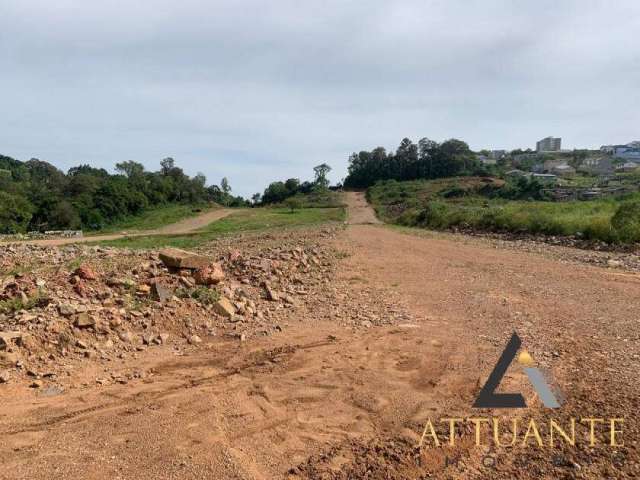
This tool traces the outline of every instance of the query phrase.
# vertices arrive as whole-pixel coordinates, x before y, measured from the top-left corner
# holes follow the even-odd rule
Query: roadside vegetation
[[[387,181],[378,183],[369,189],[367,194],[379,217],[388,222],[401,225],[439,230],[456,229],[481,231],[571,236],[584,239],[603,241],[609,243],[627,243],[640,242],[640,195],[636,193],[617,198],[582,201],[553,202],[531,199],[514,199],[510,198],[526,198],[528,185],[524,183],[505,182],[498,179],[475,177],[464,177],[429,181],[421,180],[406,182]]]
[[[125,231],[142,231],[155,229],[178,222],[182,220],[196,216],[213,209],[220,207],[215,204],[201,203],[199,204],[173,204],[154,208],[150,208],[139,214],[126,217],[96,232],[100,234]]]
[[[72,168],[65,173],[48,163],[37,159],[22,162],[6,156],[0,156],[0,234],[24,233],[30,231],[63,230],[67,229],[93,231],[118,228],[117,223],[134,224],[136,219],[153,218],[153,213],[147,217],[143,215],[151,209],[160,207],[194,205],[211,202],[227,206],[244,206],[248,204],[240,197],[233,197],[228,180],[224,177],[219,185],[206,186],[206,179],[202,173],[190,178],[177,166],[172,158],[166,158],[160,162],[160,170],[155,172],[146,171],[143,165],[133,161],[128,161],[116,164],[116,174],[111,174],[104,169],[83,165]],[[159,220],[155,218],[150,224],[157,224]]]
[[[192,248],[225,235],[230,235],[243,232],[266,231],[274,229],[293,228],[318,225],[326,223],[344,221],[345,211],[343,207],[325,208],[299,208],[275,207],[273,208],[256,208],[239,210],[224,218],[212,223],[200,230],[192,233],[179,235],[163,235],[126,237],[119,240],[95,242],[104,245],[140,249],[151,249],[169,246],[181,248]]]

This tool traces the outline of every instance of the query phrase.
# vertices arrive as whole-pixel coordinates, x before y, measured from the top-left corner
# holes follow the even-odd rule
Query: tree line
[[[469,174],[485,174],[484,169],[466,143],[460,140],[452,139],[439,143],[423,137],[416,145],[408,138],[404,138],[395,152],[388,152],[382,147],[378,147],[370,151],[363,151],[351,154],[349,161],[348,174],[344,182],[344,187],[357,188],[366,188],[382,180],[403,180],[430,179]]]
[[[244,198],[231,196],[231,188],[225,177],[219,185],[206,186],[206,178],[201,173],[189,178],[170,156],[160,162],[160,170],[155,172],[146,171],[142,164],[132,161],[125,161],[116,165],[116,174],[111,174],[104,169],[83,165],[70,169],[66,174],[47,162],[35,159],[24,162],[5,156],[0,156],[0,233],[17,233],[36,230],[78,229],[97,230],[127,216],[138,214],[148,208],[175,203],[197,204],[203,202],[215,202],[230,206],[237,206],[246,204]]]

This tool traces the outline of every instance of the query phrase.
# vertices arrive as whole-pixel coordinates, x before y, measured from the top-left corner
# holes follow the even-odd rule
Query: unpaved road
[[[80,238],[60,238],[22,241],[26,243],[37,245],[59,246],[67,244],[114,240],[126,237],[162,235],[173,235],[190,233],[204,227],[213,222],[221,219],[229,215],[233,211],[226,209],[215,209],[193,217],[185,219],[175,223],[151,230],[126,233],[118,233],[102,235],[88,236]]]
[[[200,352],[181,358],[160,349],[140,358],[136,365],[155,374],[138,383],[86,389],[46,398],[18,386],[2,399],[0,410],[0,478],[176,479],[369,478],[635,478],[640,472],[636,415],[638,399],[640,276],[549,259],[541,255],[497,249],[471,242],[407,235],[383,226],[351,225],[339,236],[334,247],[346,253],[338,275],[354,287],[398,299],[398,308],[410,313],[410,323],[359,330],[342,327],[334,321],[295,324],[278,335],[243,343],[212,339]],[[525,448],[497,449],[473,446],[472,436],[453,448],[429,449],[416,459],[415,446],[427,418],[480,416],[471,405],[512,332],[516,330],[537,363],[547,368],[562,389],[567,403],[553,416],[625,417],[625,447]],[[522,373],[514,370],[505,377],[505,391],[522,391],[532,407],[524,412],[495,412],[505,415],[546,416]],[[347,194],[353,218],[362,213],[361,195]],[[482,456],[493,457],[498,467],[483,467]],[[94,370],[80,373],[78,381],[95,379]],[[445,456],[458,459],[458,466],[445,466]]]
[[[381,222],[377,218],[372,208],[367,203],[364,192],[347,192],[345,193],[348,203],[347,222],[352,225],[361,224],[380,224]]]

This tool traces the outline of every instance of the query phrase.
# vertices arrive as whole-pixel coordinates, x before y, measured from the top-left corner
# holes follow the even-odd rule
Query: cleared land
[[[200,251],[223,256],[237,248],[248,260],[230,273],[229,286],[243,277],[251,280],[241,288],[259,288],[258,275],[264,279],[267,253],[278,259],[270,264],[271,285],[282,283],[297,250],[317,259],[317,267],[295,270],[290,283],[306,293],[295,293],[295,303],[261,301],[270,308],[267,320],[247,319],[216,324],[217,334],[202,334],[204,343],[190,346],[180,336],[165,346],[125,349],[123,355],[82,359],[75,349],[62,359],[70,374],[44,381],[63,389],[48,395],[27,386],[31,380],[18,378],[0,387],[3,400],[0,410],[0,478],[91,478],[341,479],[490,478],[495,479],[636,478],[640,473],[636,414],[640,389],[637,374],[640,364],[640,277],[638,273],[590,266],[581,260],[587,253],[560,247],[530,253],[460,236],[421,237],[374,225],[350,225],[343,229],[316,227],[295,230],[246,233]],[[604,447],[607,435],[598,433],[599,445],[589,447],[581,430],[578,447],[474,447],[472,430],[454,447],[415,449],[427,419],[493,415],[506,419],[534,417],[542,424],[551,415],[565,426],[569,417],[624,418],[624,447]],[[521,370],[509,370],[501,389],[522,392],[531,407],[523,411],[479,411],[470,407],[514,329],[538,365],[547,369],[566,397],[561,410],[544,410]],[[167,308],[176,331],[196,331],[207,316],[197,316],[185,302],[150,311],[149,321],[162,326]],[[357,194],[347,194],[354,218],[363,201]],[[130,272],[133,261],[149,260],[146,253],[125,260]],[[96,268],[116,257],[94,258]],[[96,377],[126,380],[96,383]],[[437,429],[446,436],[446,424]]]

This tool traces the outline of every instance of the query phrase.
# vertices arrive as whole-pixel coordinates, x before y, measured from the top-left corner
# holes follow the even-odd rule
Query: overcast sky
[[[405,135],[416,141],[425,136],[438,141],[453,137],[467,141],[473,149],[534,147],[536,140],[549,135],[562,136],[564,148],[589,147],[640,140],[640,1],[488,1],[402,1],[374,0],[352,1],[163,1],[0,0],[0,153],[24,160],[37,156],[65,170],[82,162],[111,169],[116,162],[133,159],[155,170],[163,157],[172,156],[189,174],[204,173],[211,184],[227,175],[236,194],[251,195],[273,180],[291,177],[311,178],[313,165],[324,162],[333,166],[332,180],[344,177],[350,152],[381,146],[394,150]]]

